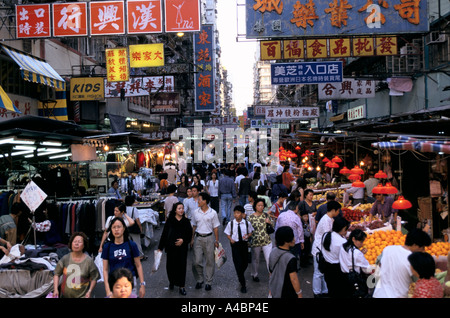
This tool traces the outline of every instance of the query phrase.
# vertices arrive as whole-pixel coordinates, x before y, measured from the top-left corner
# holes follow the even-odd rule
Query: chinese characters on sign
[[[213,25],[202,25],[202,30],[194,35],[194,62],[197,68],[197,72],[195,75],[196,103],[195,111],[207,111],[211,112],[215,110],[215,86],[214,47]]]
[[[127,0],[127,16],[128,34],[151,33],[162,33],[162,19],[161,0]]]
[[[159,43],[155,44],[129,45],[130,67],[134,68],[149,67],[153,67],[164,66],[164,43]]]
[[[151,114],[170,114],[172,115],[180,113],[180,93],[160,93],[156,94],[150,94],[150,103],[151,109],[150,107]]]
[[[347,117],[348,121],[356,120],[360,119],[364,119],[366,116],[366,109],[365,105],[361,105],[350,109],[347,111]]]
[[[166,27],[166,32],[185,32],[200,31],[201,26],[200,23],[200,0],[164,0],[165,15]]]
[[[56,3],[52,4],[53,8],[53,36],[57,37],[72,36],[88,36],[87,17],[87,4],[83,2],[78,2],[76,3]]]
[[[266,119],[277,120],[284,120],[284,121],[288,120],[309,119],[319,117],[319,107],[266,107],[265,117]]]
[[[91,35],[110,35],[125,34],[125,25],[124,2],[120,1],[105,1],[101,2],[90,2],[90,23]]]
[[[413,33],[429,32],[428,15],[428,3],[424,0],[246,0],[246,38],[263,38],[288,37],[336,35],[349,34],[353,35]]]
[[[128,57],[127,48],[121,48],[117,49],[106,49],[105,53],[106,55],[107,77],[108,82],[128,81],[129,76]]]
[[[319,100],[342,99],[375,98],[375,81],[371,80],[363,80],[347,79],[343,79],[342,83],[326,83],[318,84],[318,90]]]
[[[314,62],[292,63],[277,63],[271,64],[271,75],[272,85],[281,85],[304,84],[313,84],[333,82],[341,82],[343,79],[343,66],[341,61],[334,61],[332,62]]]
[[[115,98],[120,97],[121,90],[124,89],[124,97],[149,96],[150,93],[159,92],[174,92],[174,76],[150,76],[148,77],[134,77],[125,82],[110,83],[105,80],[105,98]]]
[[[50,37],[51,35],[50,31],[51,27],[50,16],[50,4],[41,4],[39,5],[16,5],[16,30],[17,38],[35,38]]]
[[[376,56],[398,55],[397,36],[378,36],[376,37],[356,37],[352,39],[348,38],[311,39],[306,41],[300,40],[292,40],[260,41],[261,60],[297,59],[330,58],[341,58],[353,56]]]

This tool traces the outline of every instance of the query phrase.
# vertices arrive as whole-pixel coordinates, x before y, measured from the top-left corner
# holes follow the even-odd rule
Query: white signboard
[[[174,92],[174,76],[152,76],[148,77],[135,77],[126,82],[108,82],[105,78],[105,98],[115,98],[120,97],[122,88],[123,89],[126,97],[149,96],[149,92],[156,93],[160,88],[160,92]]]
[[[363,105],[347,110],[347,117],[348,121],[362,119],[366,118],[365,105]]]
[[[340,83],[324,83],[318,84],[318,90],[319,100],[342,99],[375,98],[375,81],[371,80],[365,80],[345,79]]]
[[[31,211],[36,211],[36,210],[42,203],[46,198],[47,194],[40,189],[32,180],[25,188],[21,195],[20,196],[21,200],[26,204]]]
[[[265,118],[268,119],[277,120],[281,120],[285,121],[288,120],[309,119],[319,117],[319,107],[266,107]]]

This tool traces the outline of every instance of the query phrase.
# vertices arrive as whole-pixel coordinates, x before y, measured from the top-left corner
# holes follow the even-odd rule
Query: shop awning
[[[450,140],[435,140],[425,139],[423,140],[406,136],[399,136],[396,142],[384,142],[372,143],[372,147],[384,149],[409,150],[413,150],[421,152],[430,152],[439,153],[450,154]]]
[[[20,69],[22,78],[27,81],[41,84],[61,89],[65,89],[65,80],[45,61],[32,56],[25,53],[20,52],[12,48],[2,45],[2,49],[16,62]]]
[[[14,105],[10,98],[9,97],[0,85],[0,108],[7,109],[5,110],[17,113],[21,113]]]

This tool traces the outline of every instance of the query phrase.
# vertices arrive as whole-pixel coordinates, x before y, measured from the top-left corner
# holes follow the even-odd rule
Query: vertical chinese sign
[[[197,72],[195,75],[196,100],[195,107],[195,111],[206,111],[213,112],[215,109],[215,95],[214,76],[215,72],[214,61],[214,30],[213,25],[202,25],[201,32],[195,34],[194,39],[194,63],[196,64]]]
[[[125,34],[125,18],[124,1],[103,1],[101,2],[90,2],[90,25],[91,35],[116,35]]]
[[[161,0],[128,0],[127,3],[127,26],[128,34],[133,34],[162,33],[162,15]]]
[[[158,44],[129,45],[130,65],[131,68],[152,67],[164,66],[164,43],[156,43]]]
[[[87,4],[83,2],[77,2],[75,3],[56,3],[52,4],[53,10],[53,37],[78,36],[88,36],[87,19]]]
[[[193,32],[200,31],[201,27],[200,16],[200,0],[164,0],[165,16],[165,32]]]
[[[117,82],[128,81],[129,77],[128,57],[127,48],[120,48],[116,49],[107,49],[105,52],[106,56],[107,76],[107,82]]]
[[[51,37],[50,4],[40,4],[38,5],[16,5],[16,32],[17,38],[36,38]]]

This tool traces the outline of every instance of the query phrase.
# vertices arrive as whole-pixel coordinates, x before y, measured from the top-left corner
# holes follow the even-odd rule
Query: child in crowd
[[[248,195],[248,203],[244,205],[245,213],[245,217],[247,217],[254,213],[255,212],[253,208],[254,203],[257,198],[257,193],[253,191],[250,191]]]
[[[118,268],[110,274],[108,278],[109,282],[109,286],[112,286],[112,294],[110,298],[137,298],[136,294],[132,294],[133,284],[134,281],[132,272],[126,268]]]
[[[436,267],[435,262],[433,258],[429,253],[423,252],[414,252],[409,255],[408,259],[411,265],[411,270],[414,275],[419,278],[415,284],[414,292],[412,298],[443,298],[443,287],[441,283],[434,277]]]
[[[311,228],[309,222],[309,214],[307,213],[302,213],[301,215],[301,219],[303,227],[304,239],[304,249],[301,250],[300,262],[300,266],[302,267],[306,267],[310,264],[309,260],[311,253],[312,240],[311,233]]]

